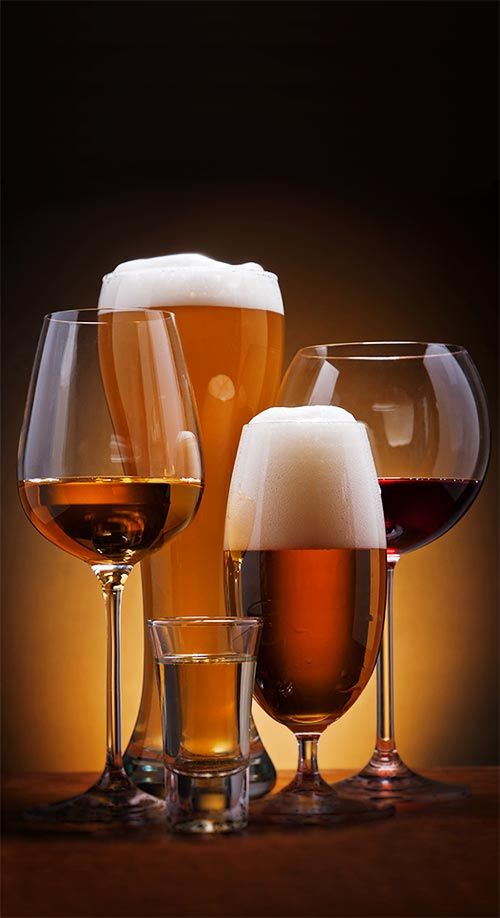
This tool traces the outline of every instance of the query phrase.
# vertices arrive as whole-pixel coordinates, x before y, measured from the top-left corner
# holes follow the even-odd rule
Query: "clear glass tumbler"
[[[162,723],[167,824],[172,831],[192,833],[215,833],[240,831],[248,824],[251,701],[255,675],[257,646],[261,625],[258,619],[183,617],[149,622],[160,700]]]

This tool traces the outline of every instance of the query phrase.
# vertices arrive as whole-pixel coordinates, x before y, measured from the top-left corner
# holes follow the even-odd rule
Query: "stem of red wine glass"
[[[393,661],[393,591],[394,571],[400,555],[390,555],[387,560],[386,583],[387,587],[386,606],[386,614],[381,645],[377,665],[377,734],[375,755],[389,761],[393,755],[397,755],[394,728],[394,684]]]
[[[123,771],[121,728],[121,607],[124,585],[132,569],[129,565],[110,566],[97,565],[92,567],[101,584],[105,605],[107,628],[106,704],[106,764],[105,771],[109,774]]]

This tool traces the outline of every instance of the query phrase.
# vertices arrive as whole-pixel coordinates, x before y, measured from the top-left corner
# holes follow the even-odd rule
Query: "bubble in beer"
[[[177,254],[129,261],[120,264],[103,278],[99,304],[99,309],[134,309],[155,306],[166,308],[190,304],[260,309],[283,314],[283,303],[276,275],[266,271],[259,264],[249,263],[233,265],[217,261],[199,254]]]
[[[385,548],[386,541],[380,489],[366,430],[349,412],[335,406],[307,406],[296,408],[271,408],[254,417],[243,430],[232,478],[227,511],[225,546],[227,550],[261,550],[333,548]]]

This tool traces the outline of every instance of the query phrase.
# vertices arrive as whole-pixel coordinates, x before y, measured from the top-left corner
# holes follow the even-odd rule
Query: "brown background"
[[[104,740],[104,624],[97,587],[87,569],[43,540],[24,519],[16,494],[15,453],[29,375],[43,314],[55,308],[95,305],[102,274],[124,259],[180,251],[198,251],[229,262],[256,260],[279,275],[287,314],[287,363],[300,344],[390,338],[457,342],[467,346],[484,380],[495,425],[497,416],[497,175],[496,4],[476,1],[454,3],[133,3],[4,3],[4,12],[4,464],[4,757],[8,770],[98,769]],[[497,457],[494,451],[485,487],[470,512],[446,537],[402,560],[396,579],[397,733],[401,752],[414,765],[494,763],[497,753]],[[358,768],[370,752],[374,730],[374,683],[354,708],[322,741],[322,765]],[[131,729],[140,689],[140,577],[134,573],[125,600],[125,728]],[[293,767],[293,741],[283,729],[260,717],[263,734],[278,766]]]

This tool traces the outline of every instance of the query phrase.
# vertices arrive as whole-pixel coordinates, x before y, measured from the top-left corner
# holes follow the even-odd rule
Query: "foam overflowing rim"
[[[139,268],[130,270],[122,271],[115,270],[104,275],[102,279],[102,283],[109,283],[111,278],[146,274],[147,273],[169,274],[174,273],[198,272],[206,274],[208,272],[216,274],[235,273],[254,275],[257,277],[267,277],[278,283],[278,276],[274,273],[263,269],[260,271],[247,270],[243,271],[241,265],[224,265],[223,269],[217,268],[212,266],[190,265],[178,266],[164,267]]]
[[[191,255],[187,263],[168,263],[156,264],[156,259],[141,259],[122,263],[103,276],[98,305],[119,309],[129,308],[139,303],[154,307],[161,304],[168,309],[191,305],[246,308],[284,314],[283,302],[277,275],[251,262],[239,265],[233,265],[208,259],[202,263],[190,263]]]
[[[288,424],[293,423],[295,424],[308,423],[345,426],[351,428],[356,427],[366,429],[365,423],[357,420],[351,421],[336,419],[331,419],[323,417],[297,417],[293,418],[286,418],[266,419],[253,423],[251,421],[242,426],[242,430],[249,428],[254,429],[265,425]],[[310,407],[308,406],[293,406],[296,407]],[[282,406],[286,408],[291,406]]]

